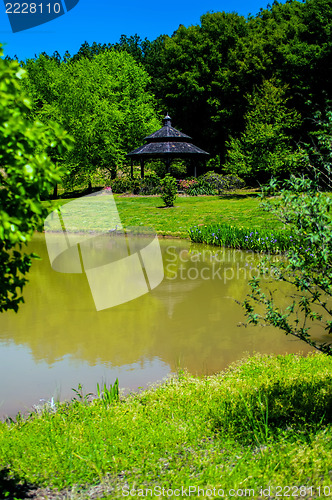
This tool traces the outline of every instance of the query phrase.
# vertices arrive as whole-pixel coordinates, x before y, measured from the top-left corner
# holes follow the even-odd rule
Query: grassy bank
[[[331,486],[332,359],[318,354],[303,358],[292,355],[275,357],[257,356],[236,364],[221,374],[204,378],[195,378],[182,374],[158,387],[128,397],[109,406],[99,399],[87,404],[84,400],[60,405],[53,411],[31,416],[28,420],[10,424],[0,424],[1,498],[24,498],[33,488],[48,487],[48,498],[55,498],[52,488],[67,489],[66,495],[57,498],[91,498],[92,492],[98,491],[97,498],[121,498],[129,489],[154,489],[198,488],[205,489],[222,488],[227,499],[229,489],[254,491],[250,498],[264,498],[259,489],[272,487],[270,498],[276,498],[276,487],[289,485],[293,488],[287,491],[303,498],[317,498],[320,491]]]
[[[188,230],[193,226],[225,223],[240,227],[252,227],[253,221],[256,229],[276,229],[281,224],[259,207],[260,199],[255,195],[248,193],[239,193],[222,197],[215,196],[177,197],[174,208],[163,208],[160,197],[126,196],[114,195],[121,220],[124,226],[152,226],[158,234],[188,238]],[[53,206],[60,205],[72,200],[60,200],[53,202]],[[84,214],[82,214],[82,222],[84,219]],[[81,226],[84,228],[84,221]]]

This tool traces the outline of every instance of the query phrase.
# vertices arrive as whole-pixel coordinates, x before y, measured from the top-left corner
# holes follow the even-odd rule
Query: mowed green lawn
[[[188,237],[188,229],[199,224],[222,223],[251,228],[271,228],[281,227],[280,223],[268,213],[260,208],[260,197],[243,193],[221,197],[215,196],[200,196],[194,197],[178,196],[175,202],[175,206],[171,208],[164,207],[160,197],[152,196],[132,196],[114,195],[117,207],[122,223],[125,227],[134,226],[149,226],[154,228],[158,234],[182,237]],[[61,205],[73,200],[60,200],[51,203]]]

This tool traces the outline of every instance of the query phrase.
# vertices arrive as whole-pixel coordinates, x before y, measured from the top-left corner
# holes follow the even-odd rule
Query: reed
[[[293,244],[292,236],[291,232],[284,230],[258,229],[251,229],[244,227],[234,226],[225,223],[221,224],[200,225],[192,227],[189,231],[189,236],[192,242],[233,248],[247,250],[264,253],[279,253],[284,252],[290,248]]]

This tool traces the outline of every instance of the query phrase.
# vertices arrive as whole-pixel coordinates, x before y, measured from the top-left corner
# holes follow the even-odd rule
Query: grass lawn
[[[260,229],[274,229],[282,226],[271,215],[260,208],[260,200],[257,196],[250,193],[238,193],[222,197],[214,196],[199,196],[195,197],[177,196],[174,208],[163,208],[160,197],[128,196],[114,195],[122,223],[125,227],[132,226],[151,226],[161,235],[169,235],[188,238],[188,229],[199,224],[226,223],[236,226]],[[71,200],[52,201],[52,206],[61,205]]]
[[[305,358],[292,355],[282,356],[255,356],[244,363],[240,362],[221,374],[202,378],[196,378],[182,374],[158,387],[131,396],[109,405],[100,398],[89,404],[83,398],[33,416],[28,420],[0,426],[0,498],[80,499],[103,498],[113,499],[136,496],[167,498],[173,495],[157,495],[158,491],[179,490],[172,496],[187,497],[189,487],[193,497],[213,498],[207,490],[223,490],[224,494],[216,494],[214,498],[250,497],[255,499],[268,498],[328,498],[332,492],[331,484],[332,358],[318,353]],[[40,496],[27,496],[38,487],[47,488]],[[52,488],[67,489],[58,497]],[[146,488],[154,491],[155,495],[145,493]],[[239,494],[228,493],[235,489]],[[198,488],[205,492],[198,495]]]

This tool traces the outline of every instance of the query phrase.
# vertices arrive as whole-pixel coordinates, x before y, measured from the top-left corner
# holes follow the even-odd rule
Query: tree
[[[324,102],[332,97],[332,0],[307,0],[303,2],[295,1],[275,2],[255,15],[249,15],[247,19],[234,13],[217,12],[204,14],[199,25],[185,27],[181,25],[172,36],[159,37],[158,43],[151,42],[151,52],[144,52],[143,63],[152,77],[151,88],[165,110],[171,114],[179,127],[195,138],[196,143],[213,155],[220,154],[222,164],[225,156],[225,143],[229,137],[238,137],[243,128],[247,103],[244,96],[253,94],[255,88],[274,77],[288,87],[287,95],[291,97],[290,105],[304,117],[310,114],[309,100],[319,103],[321,110]],[[308,122],[303,122],[291,130],[296,141],[306,140]]]
[[[330,191],[332,187],[332,113],[331,102],[328,102],[323,113],[320,111],[316,111],[312,120],[314,124],[315,128],[309,135],[311,140],[309,144],[305,144],[305,149],[308,156],[308,169],[311,176],[314,174],[318,173],[319,183]]]
[[[280,198],[266,203],[265,207],[277,216],[291,231],[292,244],[285,257],[276,262],[272,262],[270,258],[266,258],[262,266],[263,275],[272,277],[273,281],[286,284],[288,291],[289,305],[283,309],[275,294],[268,286],[262,285],[262,277],[256,277],[250,282],[251,292],[244,303],[245,310],[251,324],[269,324],[277,327],[286,333],[304,341],[311,346],[324,353],[332,356],[332,343],[321,340],[315,339],[311,329],[318,322],[327,334],[332,334],[332,224],[330,208],[332,204],[332,198],[325,193],[320,191],[317,184],[309,179],[292,177],[282,189]],[[280,186],[273,181],[270,187],[278,191]]]
[[[28,61],[27,68],[29,76],[28,89],[34,100],[34,113],[44,124],[53,117],[75,137],[75,148],[63,159],[69,168],[70,172],[66,179],[72,184],[86,182],[91,182],[93,176],[100,169],[106,169],[112,178],[116,177],[117,168],[124,163],[126,153],[138,146],[144,137],[157,128],[159,123],[156,118],[154,98],[146,90],[149,80],[148,73],[134,61],[133,57],[123,51],[103,51],[90,58],[82,57],[75,61],[58,63],[41,57],[36,61]]]
[[[302,156],[300,150],[296,151],[289,137],[290,130],[300,124],[300,118],[297,112],[287,107],[286,87],[278,85],[275,80],[265,80],[261,87],[255,90],[252,95],[247,95],[248,109],[245,115],[245,129],[239,138],[231,138],[228,144],[227,159],[224,169],[227,173],[236,174],[249,181],[255,181],[266,182],[271,176],[278,177],[286,177],[298,168],[299,161]]]
[[[32,237],[33,231],[41,225],[47,214],[47,207],[41,203],[41,196],[47,196],[49,191],[60,179],[61,170],[56,168],[45,151],[57,148],[63,151],[67,149],[70,143],[70,138],[56,123],[49,123],[47,127],[36,121],[32,122],[26,118],[26,114],[30,112],[31,104],[22,91],[21,82],[24,77],[25,72],[16,61],[6,61],[0,58],[0,238],[0,312],[11,309],[17,311],[20,304],[23,300],[22,293],[23,286],[27,281],[26,274],[28,273],[33,255],[26,253],[24,247]]]
[[[166,36],[158,38],[150,47],[150,51],[146,50],[145,56],[143,61],[152,77],[151,88],[156,96],[178,124],[178,126],[195,139],[196,144],[212,154],[217,154],[223,148],[227,133],[238,110],[233,98],[235,92],[230,87],[226,87],[220,79],[221,68],[227,67],[229,56],[238,42],[239,38],[245,35],[246,29],[246,22],[245,18],[234,13],[217,12],[205,14],[201,18],[201,25],[185,27],[181,24],[171,37]]]

